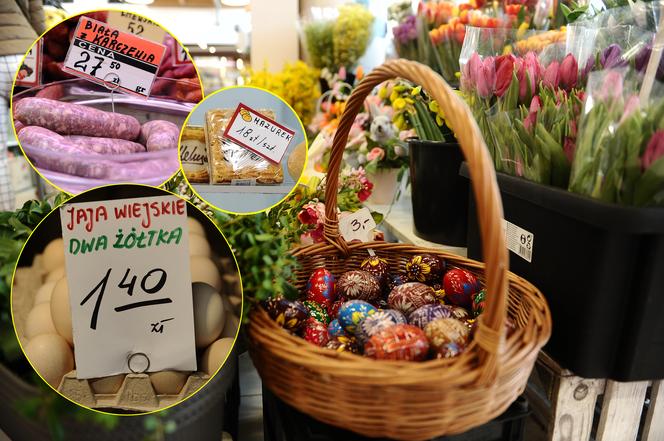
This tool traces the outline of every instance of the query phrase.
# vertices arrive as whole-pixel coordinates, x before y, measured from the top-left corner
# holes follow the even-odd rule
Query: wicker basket
[[[377,361],[356,355],[320,348],[281,329],[260,306],[253,311],[248,329],[251,356],[264,384],[280,398],[296,408],[324,422],[369,436],[418,441],[446,434],[457,434],[482,424],[501,414],[523,391],[539,350],[548,339],[551,329],[550,313],[543,295],[530,283],[508,271],[508,258],[501,225],[502,207],[492,163],[477,126],[467,106],[443,80],[429,68],[416,62],[399,60],[387,62],[371,72],[356,88],[347,103],[333,143],[327,182],[325,234],[328,243],[315,244],[293,251],[301,266],[297,274],[296,286],[302,288],[313,269],[323,266],[337,276],[349,269],[357,269],[371,248],[379,256],[388,260],[391,268],[403,271],[405,264],[412,255],[425,252],[443,257],[451,267],[463,267],[473,272],[485,283],[488,295],[485,313],[480,316],[474,339],[464,353],[457,358],[416,362]],[[477,205],[486,264],[438,251],[408,245],[379,242],[347,244],[338,234],[336,206],[337,184],[343,151],[351,125],[364,100],[373,88],[384,81],[400,77],[422,85],[439,104],[454,129],[470,168]],[[507,338],[505,330],[506,314],[515,322],[517,329]]]

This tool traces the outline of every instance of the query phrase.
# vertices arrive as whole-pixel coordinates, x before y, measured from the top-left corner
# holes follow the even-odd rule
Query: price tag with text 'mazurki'
[[[151,372],[163,370],[196,371],[196,366],[191,280],[188,245],[186,202],[174,195],[142,198],[65,204],[60,209],[73,331],[77,378],[93,378],[132,372]]]
[[[64,70],[72,74],[106,86],[112,90],[116,89],[145,98],[149,96],[151,88],[165,53],[166,47],[160,43],[154,42],[131,33],[121,31],[104,23],[82,15],[77,25],[64,64]]]
[[[295,135],[294,131],[263,115],[255,110],[240,102],[227,126],[223,136],[229,140],[257,154],[271,162],[276,164],[280,163],[289,145],[292,141]]]

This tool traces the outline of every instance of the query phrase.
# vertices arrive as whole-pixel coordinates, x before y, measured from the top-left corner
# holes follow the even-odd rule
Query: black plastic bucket
[[[417,236],[429,241],[452,246],[465,246],[467,235],[468,193],[468,180],[459,175],[459,168],[464,159],[458,143],[452,143],[410,140],[409,144],[410,156],[410,172],[414,226],[414,231]]]

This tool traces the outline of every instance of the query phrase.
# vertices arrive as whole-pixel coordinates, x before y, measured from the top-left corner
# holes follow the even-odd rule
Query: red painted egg
[[[335,279],[331,272],[323,268],[319,268],[312,273],[305,288],[305,292],[306,300],[310,300],[326,306],[332,303],[336,298],[335,283]]]
[[[315,345],[320,346],[324,346],[328,343],[329,339],[329,335],[328,330],[326,325],[322,323],[311,317],[306,322],[304,326],[304,339],[309,342]]]
[[[446,272],[443,281],[446,301],[451,304],[463,307],[467,309],[472,309],[472,296],[479,292],[481,288],[480,284],[475,276],[470,272],[464,269],[452,269]]]
[[[371,337],[366,343],[364,349],[365,356],[376,359],[387,360],[422,361],[428,356],[429,344],[423,331],[415,326],[406,324],[398,324],[384,329]]]

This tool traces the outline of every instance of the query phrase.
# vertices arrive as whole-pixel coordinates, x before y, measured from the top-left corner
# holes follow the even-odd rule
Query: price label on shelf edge
[[[146,18],[127,11],[109,11],[107,21],[108,25],[120,30],[142,37],[155,42],[163,42],[166,32],[162,27]]]
[[[373,231],[377,225],[369,209],[365,207],[353,213],[343,215],[339,217],[339,230],[342,237],[348,242],[355,240],[359,240],[362,242],[367,242],[372,240],[373,236]]]
[[[261,114],[243,103],[240,103],[236,109],[228,124],[224,133],[224,137],[274,163],[280,163],[289,145],[293,139],[296,132]]]
[[[531,263],[534,247],[534,234],[504,219],[503,220],[502,225],[505,236],[506,244],[508,249],[528,262]]]
[[[194,334],[193,307],[189,261],[186,202],[174,195],[142,198],[65,204],[60,209],[73,331],[77,377],[83,379],[135,372],[128,364],[135,354],[149,363],[148,372],[164,370],[193,371],[197,369]]]
[[[82,16],[79,20],[62,69],[72,74],[106,86],[145,98],[149,96],[151,88],[165,53],[166,47],[162,44],[145,39],[130,33],[121,31],[104,23]]]
[[[17,86],[33,87],[41,85],[42,46],[42,40],[38,39],[31,49],[26,55],[21,65],[18,70],[16,81]]]

